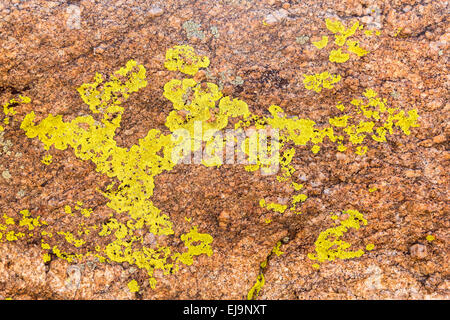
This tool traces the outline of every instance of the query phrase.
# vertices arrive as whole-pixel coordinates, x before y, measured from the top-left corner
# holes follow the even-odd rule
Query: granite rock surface
[[[391,135],[386,143],[375,145],[363,156],[325,146],[316,154],[300,148],[293,162],[296,178],[303,182],[308,199],[302,204],[302,215],[270,213],[258,204],[261,198],[282,203],[293,194],[274,177],[246,171],[237,165],[224,165],[219,168],[196,165],[181,165],[156,177],[153,200],[156,206],[170,217],[176,230],[189,216],[201,231],[213,236],[213,256],[200,256],[174,274],[155,273],[156,289],[150,288],[144,271],[124,263],[103,263],[90,259],[70,263],[52,256],[50,261],[43,261],[40,237],[0,243],[0,297],[16,299],[245,299],[260,273],[260,263],[269,260],[264,270],[265,283],[257,299],[446,299],[450,298],[448,192],[449,144],[448,55],[450,32],[447,1],[411,0],[282,1],[278,0],[165,1],[123,0],[70,1],[8,0],[0,2],[0,104],[20,95],[31,97],[31,103],[16,108],[18,120],[33,109],[39,121],[51,113],[70,120],[90,112],[76,90],[83,83],[91,82],[96,71],[107,76],[133,58],[146,67],[148,85],[129,99],[115,138],[119,146],[132,147],[154,127],[166,133],[165,120],[173,106],[163,95],[164,84],[174,77],[174,73],[164,68],[165,51],[175,45],[188,44],[210,59],[211,65],[199,76],[219,84],[225,94],[246,101],[252,113],[263,115],[272,103],[283,107],[286,113],[320,122],[333,116],[336,103],[372,87],[394,107],[407,110],[417,108],[420,127],[411,129],[411,135]],[[112,212],[103,196],[96,190],[110,183],[109,178],[97,172],[93,163],[78,160],[71,150],[51,150],[53,161],[47,166],[40,161],[46,152],[38,140],[28,138],[20,128],[20,122],[12,122],[0,135],[0,214],[13,216],[25,208],[57,228],[75,232],[83,218],[61,215],[61,207],[80,200],[95,210],[89,223],[101,225]],[[332,89],[319,95],[304,88],[302,74],[323,71],[330,63],[327,56],[312,45],[326,32],[325,18],[360,22],[383,33],[372,43],[371,54],[331,68],[344,78]],[[334,225],[328,214],[349,209],[362,211],[369,224],[345,236],[357,248],[373,243],[375,248],[359,258],[326,262],[317,271],[308,257],[319,234]],[[158,241],[179,247],[180,241],[146,235],[148,243]],[[135,278],[141,286],[139,292],[131,292],[126,285]],[[277,241],[282,241],[281,255],[269,255]],[[71,250],[70,244],[61,244],[62,250]]]

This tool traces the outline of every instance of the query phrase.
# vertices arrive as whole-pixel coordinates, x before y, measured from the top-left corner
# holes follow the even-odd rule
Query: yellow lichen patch
[[[259,204],[262,208],[266,208],[269,210],[270,210],[281,213],[285,212],[286,208],[287,210],[287,205],[285,205],[274,203],[265,203],[267,202],[263,199],[261,199],[259,203]]]
[[[59,258],[67,261],[70,263],[80,259],[83,258],[83,255],[79,254],[71,254],[61,251],[57,245],[56,245],[52,247],[52,253],[56,255]]]
[[[225,97],[220,100],[219,105],[219,109],[221,114],[225,114],[232,117],[237,117],[242,116],[245,118],[249,116],[250,114],[247,103],[241,100],[237,99],[233,99],[229,97]]]
[[[90,217],[92,212],[93,212],[93,210],[89,208],[83,208],[81,209],[81,213],[84,217],[88,218]]]
[[[305,194],[297,194],[299,195],[294,195],[292,198],[292,204],[296,204],[297,203],[306,201],[307,197]]]
[[[7,232],[5,236],[7,241],[16,241],[20,238],[22,238],[26,235],[24,233],[20,232],[16,233],[12,230],[8,232]]]
[[[66,205],[65,204],[64,211],[66,214],[72,214],[72,210],[70,206]]]
[[[5,116],[3,120],[4,125],[9,125],[11,120],[14,118],[12,116],[16,115],[17,113],[14,109],[15,105],[20,104],[26,104],[30,102],[32,100],[28,97],[19,95],[19,98],[17,99],[14,98],[3,104],[0,108],[1,108],[0,112],[2,112]],[[4,126],[0,125],[0,132],[4,132],[5,128]]]
[[[339,144],[338,145],[337,149],[339,152],[343,152],[348,149],[346,148],[348,147],[343,146],[345,145]]]
[[[374,36],[374,35],[376,36],[380,36],[381,34],[380,30],[364,30],[364,35],[368,37]]]
[[[335,35],[335,42],[338,46],[342,46],[346,43],[347,39],[348,38],[354,35],[359,28],[359,26],[360,26],[358,21],[356,21],[351,27],[347,29],[342,31]]]
[[[355,153],[359,155],[364,155],[367,151],[368,150],[367,146],[357,146]]]
[[[361,225],[366,225],[367,221],[359,211],[355,210],[347,210],[342,213],[348,215],[347,219],[340,221],[340,226],[329,228],[322,232],[320,234],[315,243],[315,254],[308,254],[308,257],[312,260],[316,260],[320,263],[327,261],[332,261],[337,258],[342,259],[349,259],[359,257],[364,254],[364,250],[360,249],[356,251],[349,251],[351,244],[340,239],[348,230],[350,228],[358,230]]]
[[[435,237],[432,235],[427,235],[426,238],[427,241],[431,242],[435,240]]]
[[[338,46],[342,47],[347,43],[347,51],[355,54],[359,56],[363,56],[369,53],[368,51],[360,47],[358,42],[359,41],[348,39],[356,34],[358,30],[362,30],[365,26],[360,25],[358,21],[354,22],[351,27],[347,28],[338,20],[326,19],[326,23],[327,29],[334,33],[335,39],[334,43]],[[346,62],[350,57],[349,53],[342,52],[342,48],[331,50],[329,55],[329,59],[331,62],[342,63]],[[314,43],[320,48],[324,47],[328,42],[328,37],[323,36],[321,41]],[[368,32],[371,34],[373,32]]]
[[[19,95],[19,100],[13,99],[4,104],[3,105],[3,112],[5,116],[11,115],[15,115],[17,113],[14,109],[14,105],[17,104],[25,104],[30,102],[32,100],[28,97]]]
[[[283,253],[284,255],[284,252],[280,250],[281,245],[282,245],[281,241],[278,241],[277,243],[272,250],[272,253],[276,254],[278,256],[282,255]]]
[[[338,104],[336,106],[337,109],[341,111],[344,111],[345,110],[345,106],[340,102],[338,102]]]
[[[375,98],[378,94],[372,89],[369,88],[365,90],[363,94],[367,99]]]
[[[402,110],[393,117],[392,116],[392,120],[396,121],[395,125],[399,127],[406,135],[410,135],[410,130],[408,130],[412,127],[420,127],[417,123],[418,115],[417,110],[413,109],[408,111],[408,116],[406,117],[403,110]]]
[[[336,50],[331,50],[329,57],[329,59],[331,62],[342,63],[346,62],[349,58],[349,54],[345,53],[342,52],[341,48],[340,48]]]
[[[84,224],[85,223],[81,223],[79,226],[79,231],[78,229],[77,234],[80,236],[84,235],[88,235],[92,232],[90,231],[96,231],[98,228],[98,226],[96,225],[89,226]]]
[[[338,20],[332,20],[327,18],[326,21],[325,19],[327,29],[334,33],[343,33],[345,30],[345,26]]]
[[[360,144],[362,143],[366,136],[363,134],[359,134],[356,130],[356,126],[354,125],[348,125],[344,130],[344,132],[348,135],[349,139],[350,142],[355,145]]]
[[[68,232],[63,232],[61,231],[56,234],[58,234],[64,236],[66,241],[71,244],[72,244],[76,247],[79,247],[85,244],[86,242],[85,240],[81,239],[76,239],[72,233]]]
[[[375,121],[368,121],[362,120],[355,122],[358,117],[346,115],[329,119],[330,124],[337,129],[341,129],[346,134],[350,143],[357,146],[355,152],[360,155],[365,154],[368,150],[367,146],[360,145],[365,141],[368,133],[375,142],[385,142],[387,134],[392,134],[394,126],[398,127],[406,134],[410,134],[410,127],[418,127],[417,121],[418,117],[416,109],[408,111],[408,116],[405,116],[404,111],[398,111],[397,109],[387,107],[387,99],[381,99],[375,91],[371,89],[366,89],[363,93],[364,99],[352,99],[350,104],[354,106],[358,114],[362,114],[367,119],[372,119]],[[343,144],[344,137],[340,135],[335,136],[338,146],[339,151],[345,151],[347,147]]]
[[[246,132],[246,138],[242,140],[241,144],[237,146],[241,152],[245,155],[249,164],[244,166],[245,170],[251,172],[260,169],[263,174],[275,174],[278,170],[280,162],[279,155],[279,147],[278,132],[274,135],[277,137],[274,141],[272,133],[267,133],[272,130],[269,125],[266,127],[262,119],[256,121],[255,127],[258,131],[252,129]],[[244,134],[244,131],[240,130],[240,133]],[[270,144],[268,143],[271,138]]]
[[[6,225],[15,225],[15,220],[11,217],[7,216],[9,215],[3,214],[3,217]]]
[[[48,154],[46,154],[41,160],[42,163],[46,165],[49,165],[52,161],[52,157],[53,159],[52,155]]]
[[[303,188],[303,184],[300,184],[295,182],[291,182],[291,185],[294,190],[297,191],[301,190]]]
[[[174,109],[180,110],[185,108],[186,106],[191,104],[189,99],[191,94],[193,96],[193,89],[197,86],[197,82],[193,79],[186,79],[180,80],[176,79],[172,79],[164,85],[164,94],[163,92],[164,97],[171,101],[173,105]]]
[[[187,265],[191,265],[193,262],[193,256],[204,254],[211,256],[213,253],[212,249],[210,245],[214,239],[208,234],[204,234],[198,233],[196,225],[188,233],[181,236],[181,240],[184,241],[186,247],[187,247],[188,251],[180,254],[179,253],[175,254],[175,258],[179,261]],[[191,244],[199,242],[196,246]]]
[[[134,280],[132,280],[127,284],[129,291],[133,293],[135,292],[139,292],[140,288],[140,287],[136,280],[132,279]]]
[[[256,281],[252,288],[249,291],[247,295],[247,300],[254,300],[258,295],[265,283],[264,273],[260,273],[258,276]]]
[[[303,77],[304,76],[303,82],[305,86],[305,88],[309,90],[313,90],[317,92],[319,92],[324,88],[330,89],[334,88],[334,84],[340,81],[342,76],[338,75],[333,75],[326,71],[319,74],[309,75],[304,74]]]
[[[321,40],[312,42],[312,43],[317,49],[321,49],[327,46],[328,42],[328,36],[322,36]]]
[[[346,115],[345,116],[339,117],[330,118],[329,121],[330,124],[335,127],[346,127],[347,125],[347,120],[348,120],[350,116]]]
[[[375,245],[371,243],[366,245],[366,250],[369,251],[373,250],[375,246]]]
[[[93,209],[89,208],[83,208],[83,202],[81,201],[77,201],[74,207],[74,208],[77,212],[78,210],[80,214],[86,218],[89,218],[93,212]],[[74,216],[74,214],[71,207],[68,205],[67,204],[64,208],[64,212],[67,214],[69,214],[72,216]]]
[[[141,88],[146,86],[147,82],[145,79],[145,69],[142,65],[138,65],[136,61],[132,60],[128,60],[126,66],[120,69],[110,76],[110,81],[103,83],[103,79],[102,75],[97,73],[93,83],[82,84],[77,90],[83,100],[89,107],[93,113],[103,113],[104,117],[102,121],[113,118],[114,114],[120,113],[119,104],[128,98],[131,93],[136,92]],[[87,122],[93,125],[93,119],[89,116],[85,117],[80,117],[73,123],[78,123]],[[126,77],[128,74],[129,78],[124,84],[119,80],[119,76]],[[134,69],[138,69],[134,72],[130,72]],[[55,118],[56,123],[60,121]],[[120,118],[115,120],[120,122]]]
[[[45,250],[50,250],[51,248],[50,244],[44,242],[44,239],[41,239],[41,248]]]
[[[202,164],[206,166],[219,166],[222,164],[221,159],[221,154],[214,152],[223,148],[222,139],[216,139],[215,135],[217,131],[223,129],[228,123],[230,117],[246,117],[250,114],[246,103],[238,99],[232,99],[229,97],[222,97],[222,94],[217,85],[207,82],[208,83],[197,84],[193,79],[183,79],[182,81],[178,80],[171,80],[165,87],[164,95],[173,103],[175,109],[180,110],[184,115],[179,112],[175,111],[170,112],[165,125],[174,133],[171,137],[177,145],[174,149],[172,161],[176,163],[186,156],[185,148],[192,152],[199,150],[202,145],[202,142],[206,142],[206,154],[210,156],[209,159],[204,158]],[[219,101],[217,110],[215,105]]]
[[[264,261],[260,263],[260,269],[255,283],[249,291],[247,295],[247,300],[252,300],[256,299],[265,283],[264,270],[265,269],[267,268],[269,261],[273,255],[280,256],[285,253],[280,250],[282,243],[283,242],[279,241],[274,245],[274,246]]]
[[[51,261],[51,257],[50,254],[46,253],[44,254],[43,254],[42,258],[44,262],[45,263]]]
[[[267,124],[271,126],[271,128],[277,129],[281,131],[282,140],[288,142],[292,142],[296,145],[306,145],[312,138],[316,136],[314,129],[315,121],[308,119],[300,119],[296,117],[288,118],[281,107],[273,105],[269,107],[269,111],[273,117],[268,117],[264,119]],[[282,158],[280,161],[283,164],[288,165],[291,161],[296,151],[292,148],[283,153]]]
[[[359,56],[361,57],[368,54],[370,52],[360,47],[358,42],[353,40],[348,40],[347,43],[347,50],[350,52],[354,53]]]
[[[175,46],[171,48],[166,51],[166,60],[164,65],[168,70],[175,71],[177,70],[183,73],[190,75],[195,75],[200,68],[204,68],[208,67],[210,62],[208,57],[204,56],[202,57],[197,55],[192,47],[185,45]]]
[[[311,151],[315,154],[319,152],[320,148],[320,146],[316,145],[314,145],[311,149]]]
[[[115,231],[114,235],[118,240],[125,238],[128,234],[128,230],[127,225],[119,222],[115,218],[111,218],[107,223],[103,224],[102,229],[99,233],[100,236],[105,236],[110,235],[112,231]]]
[[[23,217],[19,222],[19,226],[27,226],[28,228],[28,230],[33,230],[37,227],[41,226],[40,216],[39,216],[35,218],[31,218],[30,212],[27,210],[23,210],[19,212],[21,213]]]

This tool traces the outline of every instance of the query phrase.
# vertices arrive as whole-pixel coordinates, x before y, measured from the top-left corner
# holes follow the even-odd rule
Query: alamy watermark
[[[219,166],[223,164],[234,164],[254,166],[257,169],[261,169],[261,173],[265,175],[276,174],[279,169],[279,134],[278,130],[271,128],[260,129],[252,128],[245,129],[240,128],[236,130],[228,129],[222,131],[215,129],[210,129],[203,131],[203,125],[201,121],[195,121],[192,130],[182,129],[177,129],[172,134],[172,140],[175,144],[171,154],[172,162],[176,164],[202,164],[208,166]]]

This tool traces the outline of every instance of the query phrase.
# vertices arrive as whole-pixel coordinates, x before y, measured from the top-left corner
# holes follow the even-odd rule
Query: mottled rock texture
[[[200,230],[213,236],[213,257],[202,255],[173,275],[155,274],[157,286],[151,290],[144,272],[126,264],[104,263],[87,259],[73,264],[55,257],[43,263],[40,238],[0,243],[0,297],[18,299],[244,299],[255,282],[261,266],[276,243],[287,236],[281,247],[282,255],[272,255],[264,272],[266,282],[258,299],[449,299],[448,169],[449,101],[448,53],[450,33],[447,1],[417,0],[280,1],[274,0],[255,1],[237,0],[205,1],[83,0],[77,1],[9,0],[0,2],[0,104],[20,95],[29,96],[33,102],[16,108],[18,119],[33,109],[39,121],[49,114],[60,114],[68,120],[90,112],[75,90],[83,83],[91,82],[95,73],[110,74],[132,58],[145,66],[149,84],[126,102],[124,115],[115,139],[120,147],[132,146],[153,127],[167,133],[164,123],[173,106],[163,96],[163,85],[175,75],[164,68],[165,51],[175,45],[188,44],[212,60],[206,76],[221,84],[225,94],[247,101],[252,113],[263,114],[271,104],[280,105],[289,114],[320,122],[334,115],[336,103],[359,94],[366,88],[373,88],[395,108],[418,110],[420,127],[412,129],[410,135],[391,135],[386,143],[374,145],[363,157],[349,151],[341,153],[326,145],[315,155],[308,149],[299,149],[293,162],[297,178],[303,181],[308,198],[302,206],[303,214],[276,214],[260,207],[258,201],[263,198],[281,202],[292,195],[274,177],[248,172],[236,165],[209,168],[199,165],[181,165],[156,177],[153,201],[174,222],[174,229],[190,216]],[[96,190],[110,183],[108,178],[96,172],[93,164],[77,159],[71,150],[52,150],[52,165],[44,165],[40,160],[46,153],[39,141],[25,137],[18,121],[6,127],[0,139],[0,213],[14,216],[26,209],[57,227],[75,232],[81,218],[61,215],[61,208],[80,200],[96,211],[89,223],[102,224],[112,212],[103,196]],[[344,78],[333,89],[319,95],[304,88],[302,74],[322,72],[329,63],[328,58],[312,45],[325,31],[324,18],[339,19],[344,22],[355,20],[382,31],[368,55],[333,68]],[[372,242],[375,248],[359,258],[323,263],[317,271],[308,257],[320,232],[332,226],[329,213],[349,209],[362,211],[369,224],[346,234],[345,239],[358,249]],[[126,284],[135,278],[141,286],[139,293],[131,293]],[[161,239],[175,246],[181,243],[176,239]],[[159,240],[147,235],[147,242]],[[426,235],[432,235],[436,238],[429,242]]]

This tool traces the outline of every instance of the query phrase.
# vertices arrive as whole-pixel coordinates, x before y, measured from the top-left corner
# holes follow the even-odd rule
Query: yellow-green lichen
[[[212,249],[210,245],[214,239],[208,234],[202,234],[198,233],[196,225],[190,231],[190,232],[181,236],[181,240],[184,241],[185,245],[189,250],[180,254],[176,254],[175,257],[177,259],[181,262],[187,265],[191,265],[193,262],[193,256],[204,254],[211,256],[213,253]],[[198,243],[197,245],[193,245],[193,243]]]
[[[349,216],[344,220],[340,221],[340,225],[329,228],[322,232],[320,234],[315,242],[315,254],[310,253],[308,256],[311,260],[316,260],[320,263],[327,261],[332,261],[337,258],[342,259],[349,259],[359,257],[364,254],[364,250],[360,249],[355,251],[348,250],[351,246],[351,244],[345,241],[341,240],[341,237],[351,228],[358,230],[361,225],[366,225],[367,221],[359,211],[355,210],[347,210],[342,213]]]
[[[72,210],[70,206],[69,205],[65,205],[64,208],[64,212],[67,214],[72,214]]]
[[[68,232],[63,232],[61,231],[56,234],[58,234],[64,236],[65,240],[69,243],[77,247],[83,246],[86,242],[85,240],[81,239],[76,239],[72,233]]]
[[[341,48],[340,48],[336,50],[331,50],[329,57],[329,59],[331,62],[342,63],[346,62],[349,58],[350,57],[349,54],[345,53],[343,53]]]
[[[249,291],[247,295],[247,300],[253,300],[257,298],[259,294],[265,283],[265,281],[264,272],[268,265],[269,261],[275,253],[276,256],[280,256],[284,254],[285,253],[280,250],[281,245],[282,247],[282,242],[278,241],[274,246],[264,261],[260,263],[260,268],[256,281],[252,287]]]
[[[302,213],[298,211],[297,210],[297,204],[302,202],[306,201],[307,197],[307,195],[305,194],[295,194],[297,195],[293,195],[292,197],[290,210],[297,213],[298,214]]]
[[[139,292],[140,288],[140,287],[136,280],[132,279],[134,280],[132,280],[127,284],[129,291],[133,293],[135,292]]]
[[[326,71],[319,74],[312,75],[308,75],[304,74],[303,76],[304,76],[303,82],[305,86],[305,88],[309,90],[313,90],[317,92],[321,92],[322,88],[330,89],[334,88],[334,84],[335,84],[341,80],[341,76],[339,75],[333,75]]]
[[[43,254],[42,258],[44,262],[45,263],[46,263],[50,261],[51,261],[51,257],[50,254],[46,253],[44,254]]]
[[[15,225],[15,220],[11,217],[10,217],[5,214],[4,213],[3,217],[6,225]]]
[[[285,205],[274,203],[268,203],[263,199],[261,199],[259,203],[262,208],[267,208],[268,210],[272,210],[276,212],[282,213],[287,209],[287,205]]]
[[[358,31],[364,29],[363,25],[360,25],[358,21],[354,22],[353,25],[348,28],[347,29],[341,21],[337,20],[326,19],[326,25],[327,29],[333,33],[335,38],[334,42],[337,46],[342,47],[346,44],[347,46],[346,50],[350,53],[353,53],[361,57],[369,53],[367,50],[359,46],[359,42],[348,38],[356,35]],[[348,53],[342,51],[342,48],[330,50],[329,59],[332,62],[339,63],[343,63],[349,60],[350,56]],[[319,49],[324,48],[328,43],[328,36],[322,36],[322,40],[312,43]],[[366,32],[367,35],[367,29]],[[369,32],[371,34],[373,33]]]
[[[52,161],[52,157],[53,159],[52,155],[48,154],[46,154],[41,160],[42,163],[46,165],[49,165]]]
[[[265,283],[264,273],[260,273],[257,278],[256,282],[255,283],[249,291],[247,295],[247,300],[252,300],[256,298],[259,294],[261,290]]]
[[[19,222],[19,226],[25,226],[29,229],[27,230],[33,230],[37,227],[41,226],[42,225],[42,221],[40,221],[40,216],[35,217],[37,218],[32,218],[30,212],[27,210],[23,210],[19,212],[23,217]]]
[[[313,42],[312,43],[317,49],[321,49],[327,46],[328,42],[328,36],[322,36],[321,40]]]
[[[272,253],[276,254],[278,256],[282,255],[283,253],[284,255],[284,252],[280,250],[281,245],[282,245],[281,241],[278,241],[277,243],[272,250]]]
[[[196,54],[192,47],[185,45],[175,46],[171,48],[166,51],[166,57],[165,66],[168,70],[175,71],[177,70],[183,73],[190,75],[195,75],[200,68],[207,68],[210,62],[209,58],[205,56],[201,57]]]
[[[331,31],[333,33],[344,33],[345,31],[345,26],[338,20],[332,20],[327,18],[326,21],[325,19],[327,29]]]
[[[360,47],[358,42],[353,40],[348,40],[347,43],[347,50],[350,52],[354,53],[359,56],[361,57],[369,53],[368,51]]]

